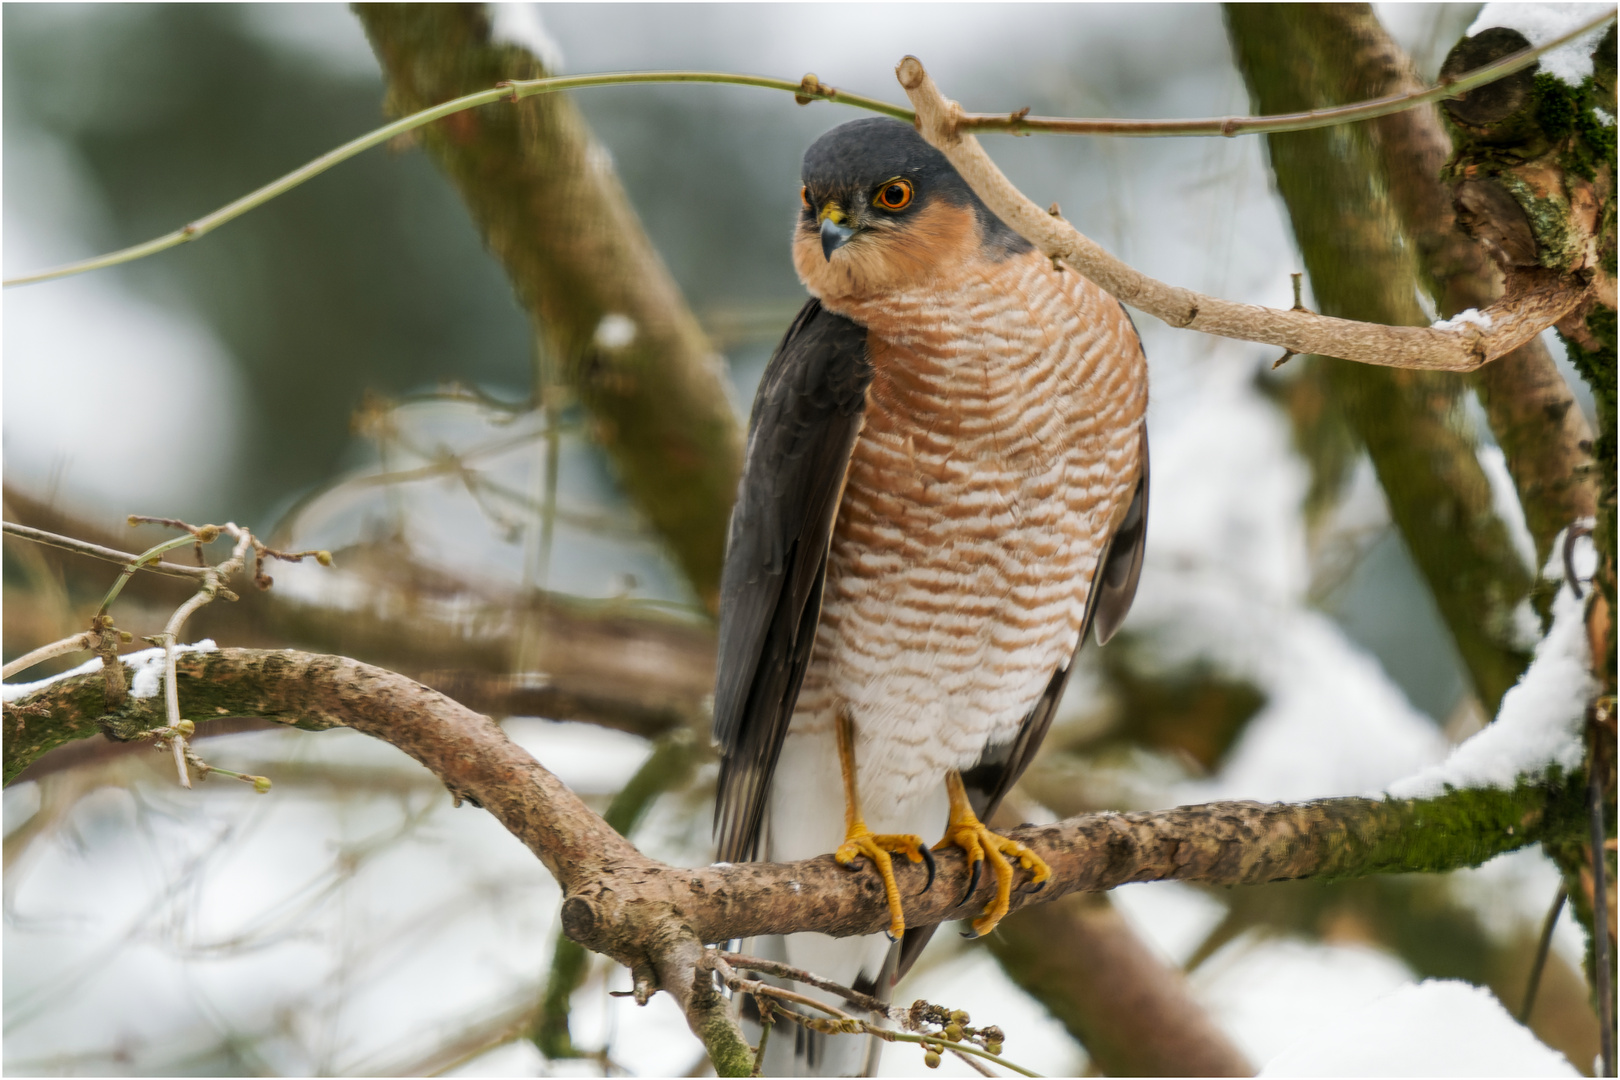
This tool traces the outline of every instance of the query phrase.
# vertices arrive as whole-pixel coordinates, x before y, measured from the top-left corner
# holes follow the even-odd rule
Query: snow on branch
[[[1446,760],[1391,785],[1388,793],[1398,798],[1431,798],[1451,789],[1485,788],[1510,789],[1521,783],[1536,783],[1555,773],[1568,774],[1579,768],[1584,758],[1584,722],[1588,705],[1600,690],[1592,674],[1585,605],[1578,581],[1564,581],[1555,596],[1552,625],[1536,647],[1532,664],[1504,697],[1496,719],[1453,750]],[[1544,574],[1552,580],[1564,577],[1566,561],[1578,576],[1583,566],[1588,577],[1597,557],[1589,536],[1575,538],[1571,558],[1563,559],[1563,544],[1554,544],[1561,553],[1550,560]]]

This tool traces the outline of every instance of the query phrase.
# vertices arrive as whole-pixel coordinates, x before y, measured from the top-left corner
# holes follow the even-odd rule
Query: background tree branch
[[[642,228],[608,161],[567,95],[553,94],[461,112],[422,130],[423,145],[460,191],[491,252],[503,263],[552,363],[592,418],[595,436],[615,465],[621,483],[667,544],[699,595],[711,608],[717,594],[726,523],[741,465],[741,435],[719,358]],[[547,74],[536,58],[522,48],[493,41],[487,9],[477,4],[357,4],[356,11],[389,80],[387,110],[398,116],[507,80],[540,78]]]
[[[1529,593],[1532,576],[1493,507],[1492,494],[1472,438],[1456,423],[1464,382],[1442,373],[1383,370],[1326,357],[1322,362],[1332,409],[1340,413],[1370,456],[1395,524],[1432,593],[1486,715],[1491,717],[1528,662],[1515,621],[1515,608]],[[1413,248],[1401,242],[1405,232],[1388,184],[1369,184],[1368,178],[1385,175],[1385,163],[1362,128],[1346,127],[1268,136],[1271,164],[1319,306],[1330,315],[1396,325],[1426,325],[1415,296],[1422,281]],[[1234,51],[1256,107],[1272,111],[1334,104],[1349,80],[1363,77],[1368,51],[1345,48],[1340,23],[1373,19],[1371,12],[1342,6],[1232,4],[1224,8]]]

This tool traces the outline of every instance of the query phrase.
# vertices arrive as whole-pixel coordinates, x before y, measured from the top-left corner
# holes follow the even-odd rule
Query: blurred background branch
[[[568,97],[549,95],[464,113],[423,131],[423,144],[460,190],[488,246],[505,268],[556,368],[591,417],[596,441],[608,451],[624,489],[660,533],[704,603],[712,607],[717,595],[725,526],[741,465],[741,434],[717,356],[636,217],[606,157]],[[491,40],[491,18],[482,5],[432,4],[360,5],[355,9],[389,78],[388,109],[402,115],[506,80],[544,77],[540,60],[520,48]]]

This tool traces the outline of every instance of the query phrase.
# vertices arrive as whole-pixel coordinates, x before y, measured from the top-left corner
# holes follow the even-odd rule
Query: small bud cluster
[[[964,1010],[950,1010],[919,999],[908,1010],[904,1023],[907,1029],[927,1036],[938,1035],[939,1042],[925,1041],[924,1063],[930,1070],[940,1065],[940,1051],[954,1044],[974,1044],[990,1054],[1000,1056],[1006,1036],[999,1026],[991,1025],[980,1028],[970,1026],[971,1016]]]

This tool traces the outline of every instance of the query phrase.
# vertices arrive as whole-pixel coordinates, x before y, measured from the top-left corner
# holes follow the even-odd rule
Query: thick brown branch
[[[917,111],[919,131],[948,157],[970,186],[998,216],[1047,254],[1065,260],[1118,299],[1176,326],[1220,336],[1273,344],[1296,353],[1328,355],[1379,366],[1446,371],[1471,371],[1525,343],[1579,305],[1591,291],[1585,279],[1551,273],[1526,280],[1522,290],[1485,310],[1486,326],[1467,323],[1449,329],[1384,325],[1327,317],[1306,311],[1273,309],[1211,297],[1160,282],[1125,264],[1061,219],[1038,207],[1005,177],[974,136],[960,132],[961,107],[943,97],[916,57],[907,56],[896,73]]]
[[[281,651],[229,649],[181,657],[178,667],[182,712],[201,725],[218,715],[257,715],[313,728],[348,726],[395,744],[432,770],[454,794],[483,805],[538,856],[565,887],[564,926],[570,936],[634,966],[685,933],[703,941],[812,930],[839,935],[875,933],[889,918],[876,877],[840,867],[828,856],[792,864],[720,864],[695,870],[669,867],[643,857],[488,719],[403,676],[343,658]],[[1221,803],[1133,814],[1093,814],[1010,832],[1036,849],[1054,869],[1053,883],[1036,895],[1014,895],[1015,908],[1078,891],[1102,891],[1130,881],[1181,880],[1223,884],[1455,868],[1580,827],[1580,797],[1555,786],[1459,792],[1434,800],[1332,799],[1300,804]],[[58,681],[6,707],[4,754],[8,779],[48,746],[105,730],[124,738],[163,722],[162,700],[131,698],[115,715],[102,716],[100,677],[90,674]],[[994,883],[983,881],[971,898],[958,905],[968,874],[959,853],[942,853],[935,888],[922,893],[923,869],[906,864],[900,871],[909,912],[919,924],[967,917],[988,900]]]

